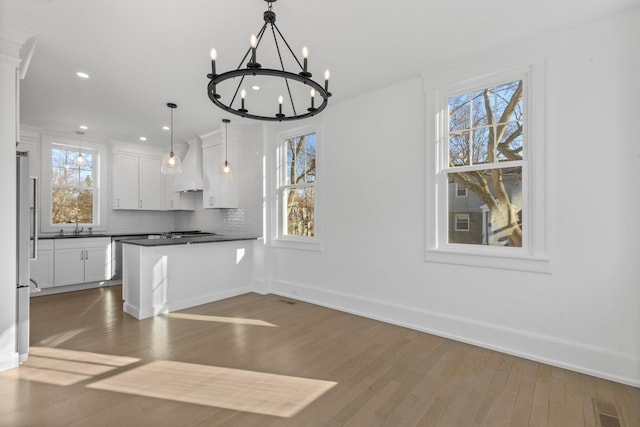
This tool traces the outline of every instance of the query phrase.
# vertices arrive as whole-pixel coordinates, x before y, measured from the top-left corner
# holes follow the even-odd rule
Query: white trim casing
[[[440,81],[433,81],[428,74],[423,74],[425,94],[426,176],[426,234],[425,261],[432,262],[544,273],[550,273],[550,262],[547,252],[547,218],[545,165],[547,161],[545,151],[545,62],[541,60],[521,60],[528,65],[504,64],[502,73],[494,71],[501,61],[485,59],[467,64],[459,64],[449,72],[439,71]],[[520,79],[523,80],[525,93],[524,102],[525,115],[524,138],[524,161],[509,162],[509,166],[523,166],[523,248],[476,245],[449,244],[447,240],[447,228],[448,214],[446,200],[448,194],[445,170],[448,166],[446,161],[448,150],[448,98],[452,95]],[[481,168],[492,167],[483,164]]]
[[[52,189],[51,180],[51,154],[52,144],[60,144],[72,147],[78,146],[79,141],[69,137],[60,137],[48,135],[42,135],[42,146],[41,157],[42,169],[41,173],[42,177],[40,190],[41,210],[41,231],[45,233],[58,232],[62,229],[65,233],[71,231],[75,228],[75,224],[51,224],[51,193]],[[106,215],[108,191],[106,169],[106,163],[109,156],[109,151],[108,146],[90,141],[82,140],[82,147],[94,151],[97,155],[97,159],[94,163],[94,223],[89,225],[95,231],[104,231],[106,227],[105,219]],[[81,224],[83,227],[87,224]]]
[[[321,155],[322,149],[322,139],[320,127],[316,121],[306,125],[281,131],[276,134],[272,169],[274,173],[272,191],[272,234],[271,245],[275,248],[321,251],[322,247],[321,237],[322,223],[321,185],[322,161]],[[284,170],[282,165],[287,163],[283,153],[284,140],[311,133],[315,133],[316,147],[316,178],[313,186],[314,190],[314,237],[290,236],[284,235],[282,231],[284,226],[283,205],[281,198],[281,184],[284,180]]]

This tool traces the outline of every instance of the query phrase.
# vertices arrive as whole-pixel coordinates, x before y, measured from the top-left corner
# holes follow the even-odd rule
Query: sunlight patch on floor
[[[150,397],[281,417],[291,417],[337,384],[336,382],[265,373],[236,369],[171,361],[156,361],[147,364],[93,383],[86,386],[90,388]]]
[[[29,356],[26,362],[15,369],[0,372],[1,377],[38,382],[62,386],[69,386],[109,372],[116,369],[138,362],[140,359],[136,358],[70,350],[35,346],[30,348]]]
[[[73,338],[86,330],[86,328],[74,329],[76,330],[65,331],[54,335],[40,341],[41,346],[56,347]]]
[[[166,314],[168,317],[178,319],[192,320],[227,323],[247,325],[260,326],[277,327],[277,325],[264,321],[257,319],[240,318],[230,317],[226,317],[206,315],[202,315],[186,313],[179,313],[170,313]]]

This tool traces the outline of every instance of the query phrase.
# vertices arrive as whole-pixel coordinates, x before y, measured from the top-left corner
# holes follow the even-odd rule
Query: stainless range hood
[[[182,159],[182,173],[174,176],[172,187],[173,191],[201,191],[203,187],[202,150],[202,144],[200,138],[187,142],[188,146],[187,150]]]

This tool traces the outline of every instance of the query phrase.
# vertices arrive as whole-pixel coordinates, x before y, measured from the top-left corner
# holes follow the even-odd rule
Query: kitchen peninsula
[[[253,245],[257,242],[256,237],[245,237],[212,235],[123,241],[123,311],[138,319],[145,319],[159,314],[178,310],[211,302],[249,292],[252,275],[253,253]]]

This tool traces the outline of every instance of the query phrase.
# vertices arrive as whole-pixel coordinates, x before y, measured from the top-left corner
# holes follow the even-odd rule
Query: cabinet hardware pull
[[[81,250],[81,260],[84,260],[84,250]]]
[[[117,206],[119,209],[120,205],[120,200],[121,199],[117,198]]]
[[[142,208],[142,200],[139,200],[139,208]]]
[[[88,250],[83,251],[85,252],[85,260],[88,260]]]

